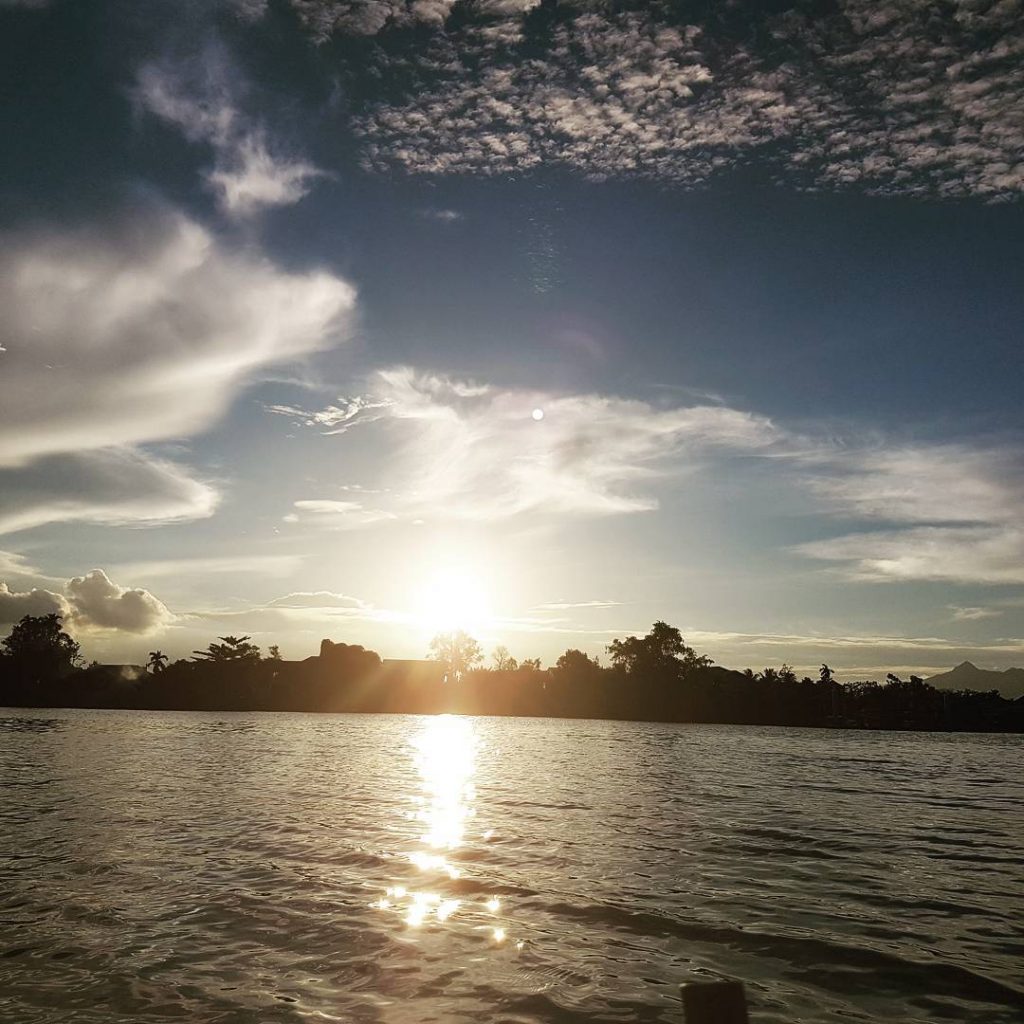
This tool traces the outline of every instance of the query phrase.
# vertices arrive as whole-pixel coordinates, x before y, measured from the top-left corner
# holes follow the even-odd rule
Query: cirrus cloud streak
[[[370,396],[296,418],[335,433],[376,422],[389,429],[394,453],[389,462],[389,487],[397,507],[373,511],[356,502],[310,499],[300,503],[290,518],[299,520],[301,512],[350,523],[395,516],[493,520],[526,513],[553,515],[607,515],[652,510],[659,504],[649,485],[665,474],[668,465],[692,464],[709,450],[746,452],[764,450],[776,442],[779,436],[769,419],[721,406],[659,408],[642,401],[590,394],[560,394],[522,389],[503,389],[400,367],[379,372],[373,379]],[[294,418],[299,410],[279,406],[271,410]],[[543,419],[533,419],[532,410],[543,407]]]
[[[331,435],[374,426],[388,451],[388,486],[375,509],[355,500],[307,499],[287,518],[325,525],[364,526],[385,519],[413,520],[452,519],[499,520],[523,514],[563,518],[647,512],[659,506],[659,493],[706,466],[733,477],[756,465],[771,466],[771,479],[806,496],[807,512],[818,517],[829,536],[793,547],[798,556],[828,563],[846,578],[864,581],[938,580],[961,583],[1024,584],[1024,533],[1017,524],[1024,497],[1024,459],[1016,442],[907,444],[893,439],[822,436],[791,430],[758,414],[722,405],[662,406],[614,396],[503,388],[400,368],[378,372],[367,395],[338,402],[317,413],[280,405],[269,410]]]

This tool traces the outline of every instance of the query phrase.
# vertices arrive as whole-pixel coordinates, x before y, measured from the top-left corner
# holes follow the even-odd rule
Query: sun
[[[461,567],[450,567],[437,570],[428,575],[415,594],[414,609],[415,620],[426,633],[433,635],[461,630],[471,634],[485,627],[491,619],[490,600],[486,587],[478,574],[469,569]]]

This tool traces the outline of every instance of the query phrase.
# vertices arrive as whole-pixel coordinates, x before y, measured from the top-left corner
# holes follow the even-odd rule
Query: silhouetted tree
[[[151,672],[155,674],[165,670],[168,660],[168,656],[159,650],[149,652],[149,658],[146,664],[146,668]]]
[[[67,674],[81,660],[79,644],[62,629],[62,617],[55,613],[41,616],[26,615],[12,627],[11,633],[0,644],[3,652],[10,660],[15,672],[23,678],[54,679]]]
[[[260,650],[258,646],[250,642],[251,636],[230,636],[219,637],[220,643],[212,643],[203,651],[193,651],[196,661],[206,661],[218,663],[254,663],[260,661]]]
[[[567,649],[557,660],[553,669],[554,676],[566,679],[593,678],[595,674],[600,668],[598,660],[577,649]]]
[[[282,660],[279,645],[269,645],[268,651],[267,660],[278,662]]]
[[[25,616],[0,644],[0,705],[50,707],[133,707],[158,709],[345,711],[522,715],[562,715],[570,717],[852,728],[1024,732],[1024,699],[1008,701],[995,692],[938,690],[916,675],[906,680],[891,672],[883,683],[871,681],[839,684],[826,664],[815,679],[798,679],[789,665],[745,673],[712,666],[685,644],[678,630],[658,621],[646,636],[615,640],[609,647],[614,667],[604,668],[582,650],[567,650],[547,672],[537,659],[526,659],[513,671],[514,659],[499,647],[494,660],[502,672],[470,672],[482,660],[479,644],[463,632],[437,636],[431,646],[434,663],[382,661],[377,654],[354,644],[322,642],[319,656],[285,663],[275,645],[265,660],[248,636],[222,636],[191,660],[169,663],[161,651],[150,651],[148,667],[153,674],[141,687],[119,666],[96,664],[81,670],[78,643],[62,629],[60,615]],[[465,677],[458,687],[441,685],[446,678]]]
[[[439,662],[444,666],[446,676],[449,680],[456,681],[465,673],[480,663],[483,657],[480,646],[476,640],[470,637],[462,630],[435,636],[430,644],[428,657]]]
[[[555,714],[573,714],[591,717],[603,715],[606,705],[604,677],[611,674],[600,668],[596,659],[577,649],[567,649],[557,660],[554,666],[549,670],[546,688],[551,709]]]
[[[507,647],[503,646],[497,646],[493,652],[491,657],[496,671],[501,672],[515,672],[519,666],[517,660],[512,656]]]
[[[694,649],[686,645],[678,629],[660,620],[653,624],[651,631],[643,638],[629,637],[623,640],[615,639],[606,647],[613,666],[631,675],[653,678],[669,676],[684,677],[696,669],[708,667],[712,659],[697,654]]]

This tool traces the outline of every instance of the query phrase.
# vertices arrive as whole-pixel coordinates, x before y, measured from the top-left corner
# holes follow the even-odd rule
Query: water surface
[[[19,1024],[166,1021],[213,1022],[680,1021],[679,982],[730,975],[746,981],[755,1022],[1024,1021],[1024,743],[1021,738],[489,718],[0,710],[0,1020]]]

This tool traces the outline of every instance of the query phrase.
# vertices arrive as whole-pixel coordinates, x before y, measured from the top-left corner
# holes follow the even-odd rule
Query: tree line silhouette
[[[907,681],[889,673],[885,681],[839,683],[825,664],[816,678],[800,677],[788,666],[740,672],[720,667],[685,643],[678,629],[659,620],[645,636],[614,639],[607,645],[607,665],[579,649],[568,649],[546,670],[537,659],[516,660],[505,647],[497,647],[487,668],[479,643],[461,631],[435,636],[425,661],[386,661],[360,645],[322,641],[319,654],[300,661],[285,661],[275,645],[265,655],[249,636],[221,636],[188,659],[172,661],[160,650],[151,651],[146,666],[84,665],[78,643],[63,629],[59,615],[25,616],[0,644],[0,706],[129,708],[175,710],[455,713],[766,725],[932,730],[1024,731],[1024,699],[1006,700],[996,691],[940,691],[913,675]]]

